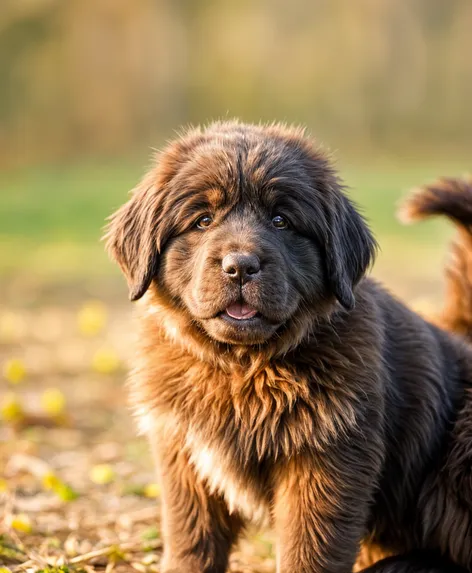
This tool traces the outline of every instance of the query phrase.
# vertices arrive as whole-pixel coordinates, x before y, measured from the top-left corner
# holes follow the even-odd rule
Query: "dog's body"
[[[220,570],[224,571],[228,547],[244,520],[267,518],[279,529],[282,542],[280,571],[350,571],[361,538],[392,555],[419,548],[441,548],[457,562],[469,563],[471,548],[471,468],[470,433],[472,429],[472,399],[467,402],[464,388],[472,388],[472,361],[469,350],[401,305],[368,279],[358,288],[356,309],[319,326],[312,339],[287,355],[261,363],[257,350],[247,355],[245,364],[231,356],[196,355],[192,340],[169,341],[169,331],[182,332],[155,294],[146,295],[140,338],[146,346],[132,380],[134,401],[140,414],[147,414],[144,423],[159,460],[166,515],[167,548],[174,555],[191,554],[193,546],[201,557],[217,552]],[[218,534],[204,535],[211,514],[205,506],[210,500],[218,506]],[[227,540],[216,548],[212,546],[221,535]],[[189,571],[206,570],[196,563]],[[295,553],[306,547],[305,556]]]
[[[365,224],[343,193],[326,157],[296,131],[277,126],[257,127],[232,123],[211,125],[205,132],[194,131],[172,145],[111,223],[108,234],[109,248],[127,275],[133,299],[140,298],[138,355],[131,381],[133,402],[156,455],[163,495],[164,572],[169,573],[224,573],[230,549],[247,520],[269,521],[277,532],[277,566],[280,573],[350,573],[362,542],[365,555],[403,555],[377,564],[371,571],[386,573],[427,573],[452,571],[453,563],[472,571],[472,351],[465,342],[424,321],[363,274],[373,257],[374,242]]]

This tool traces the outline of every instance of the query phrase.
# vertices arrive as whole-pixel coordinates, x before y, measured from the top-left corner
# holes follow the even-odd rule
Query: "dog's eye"
[[[205,229],[209,227],[212,224],[213,220],[211,216],[207,214],[206,214],[202,216],[197,220],[196,225],[199,229]]]
[[[279,215],[275,215],[272,220],[272,224],[275,228],[280,229],[285,229],[288,227],[288,223],[286,219]]]

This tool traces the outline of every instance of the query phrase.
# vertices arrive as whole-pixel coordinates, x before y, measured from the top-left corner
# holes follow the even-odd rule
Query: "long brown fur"
[[[407,222],[415,221],[438,215],[446,216],[458,226],[458,232],[451,245],[448,263],[446,267],[446,303],[439,319],[440,323],[448,330],[458,333],[472,340],[472,190],[472,178],[443,178],[433,183],[422,187],[414,191],[402,206],[400,213],[401,219]]]
[[[128,278],[131,298],[138,302],[138,349],[130,382],[133,405],[154,452],[162,489],[164,553],[162,568],[164,573],[224,573],[233,544],[248,521],[268,521],[277,534],[277,572],[282,573],[350,573],[357,559],[366,565],[384,556],[369,573],[442,573],[472,569],[472,352],[464,341],[424,321],[365,275],[375,253],[375,243],[365,222],[350,202],[328,157],[298,130],[278,125],[253,127],[232,121],[190,131],[168,146],[126,204],[112,218],[107,231],[107,247]],[[233,318],[235,307],[252,312],[250,319]],[[228,255],[237,261],[236,270],[225,263]]]

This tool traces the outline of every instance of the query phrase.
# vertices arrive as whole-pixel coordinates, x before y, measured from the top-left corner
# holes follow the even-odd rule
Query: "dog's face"
[[[373,255],[374,242],[364,222],[341,191],[336,174],[323,154],[312,147],[299,131],[278,126],[264,127],[248,126],[235,123],[216,123],[204,131],[193,131],[169,146],[126,204],[113,216],[107,234],[109,250],[127,275],[133,300],[140,298],[152,283],[163,293],[176,312],[185,313],[196,326],[216,341],[241,345],[260,344],[275,336],[302,312],[316,313],[317,307],[336,300],[349,309],[354,303],[353,287],[365,271]]]
[[[163,253],[156,283],[163,286],[213,338],[224,342],[248,344],[262,342],[273,335],[277,329],[292,317],[303,301],[311,300],[321,293],[323,277],[322,258],[318,247],[296,227],[297,204],[280,189],[261,189],[252,173],[247,173],[239,190],[229,173],[224,174],[224,181],[212,189],[205,189],[206,185],[199,185],[199,170],[196,166],[189,176],[198,186],[193,195],[199,204],[190,208],[185,231],[171,239]]]

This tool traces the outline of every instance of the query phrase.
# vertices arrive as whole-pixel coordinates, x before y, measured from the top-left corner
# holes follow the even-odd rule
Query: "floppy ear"
[[[105,232],[106,247],[109,254],[119,265],[127,278],[131,301],[137,300],[145,294],[158,270],[160,253],[172,231],[172,204],[167,201],[168,185],[195,146],[204,140],[199,129],[192,129],[180,139],[168,145],[163,152],[156,155],[154,166],[133,191],[130,200],[111,216]]]
[[[355,304],[353,289],[374,259],[377,245],[365,221],[348,198],[343,194],[339,192],[334,206],[330,206],[330,213],[328,229],[328,244],[326,248],[327,274],[331,289],[340,303],[347,309],[352,309]]]
[[[106,248],[109,254],[120,266],[128,281],[130,300],[135,301],[144,295],[158,269],[159,245],[158,229],[160,208],[158,195],[155,180],[148,175],[133,192],[131,199],[112,215],[105,234]]]

